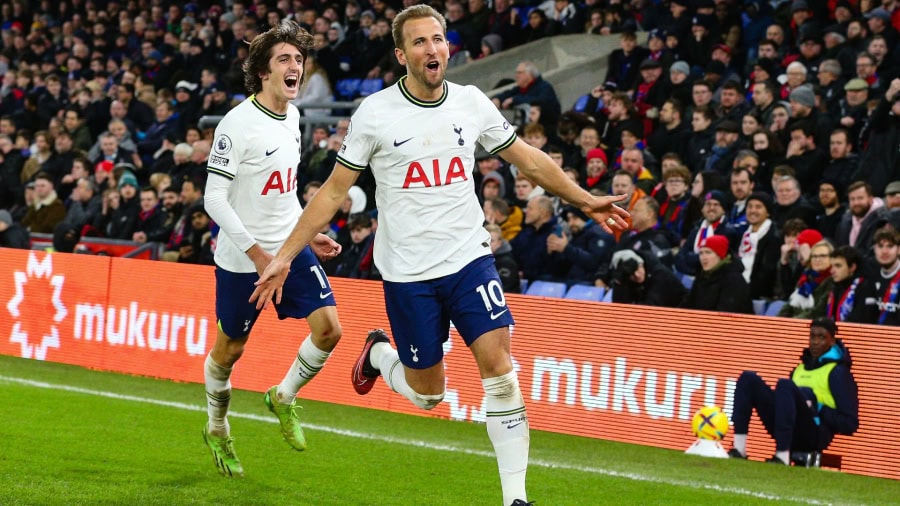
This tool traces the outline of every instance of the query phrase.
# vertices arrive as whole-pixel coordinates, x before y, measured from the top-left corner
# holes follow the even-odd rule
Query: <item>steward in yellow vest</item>
[[[790,379],[780,378],[772,390],[760,376],[751,371],[744,371],[739,378],[735,389],[732,416],[734,427],[734,445],[728,455],[735,458],[746,458],[746,443],[751,415],[754,408],[766,430],[775,439],[775,455],[766,461],[781,464],[789,464],[791,451],[811,452],[825,450],[836,434],[852,435],[859,426],[858,409],[858,388],[852,374],[850,353],[841,340],[835,338],[837,328],[832,318],[819,318],[810,323],[809,348],[804,349],[800,363],[794,370]]]

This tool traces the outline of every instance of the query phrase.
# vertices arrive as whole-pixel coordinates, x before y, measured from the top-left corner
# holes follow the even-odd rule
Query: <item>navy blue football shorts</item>
[[[394,340],[401,362],[411,369],[426,369],[438,363],[443,359],[443,344],[449,337],[451,320],[468,347],[480,336],[492,330],[514,324],[514,320],[507,306],[500,279],[496,269],[493,256],[484,256],[473,261],[454,274],[431,280],[414,282],[383,282],[387,312]]]
[[[281,303],[274,305],[279,319],[292,318],[304,318],[321,307],[336,305],[332,290],[324,271],[311,249],[307,245],[293,261],[288,275],[283,286]],[[258,273],[234,273],[216,266],[216,313],[220,328],[230,338],[242,338],[248,335],[260,313],[248,300],[255,288],[254,284],[259,278]]]

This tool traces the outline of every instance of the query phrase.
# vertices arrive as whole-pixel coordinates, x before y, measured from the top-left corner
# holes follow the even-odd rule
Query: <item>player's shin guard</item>
[[[229,435],[229,428],[227,417],[231,394],[230,376],[233,368],[227,368],[217,364],[209,354],[205,359],[204,372],[209,422],[209,433],[219,437],[223,437]]]
[[[322,368],[331,354],[320,349],[312,342],[312,335],[308,335],[300,347],[297,356],[289,370],[279,385],[277,396],[277,401],[284,404],[289,404],[295,397],[298,391],[315,376]]]
[[[516,499],[527,500],[525,486],[525,482],[529,449],[529,426],[525,410],[524,401],[520,392],[515,370],[502,376],[484,379],[483,387],[487,395],[486,409],[487,413],[487,431],[494,448],[497,460],[502,489],[504,504],[512,504]]]

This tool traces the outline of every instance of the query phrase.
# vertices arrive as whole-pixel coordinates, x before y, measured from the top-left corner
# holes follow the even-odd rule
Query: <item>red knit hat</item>
[[[798,234],[797,239],[798,244],[805,244],[811,247],[823,239],[822,234],[818,231],[814,229],[805,229]]]
[[[702,248],[707,248],[713,251],[719,258],[723,259],[727,256],[729,248],[728,240],[725,236],[717,235],[713,235],[704,239],[700,246]]]
[[[101,171],[109,173],[113,170],[114,166],[113,162],[108,160],[102,160],[96,164],[95,169],[95,173]]]
[[[606,154],[603,149],[595,148],[588,151],[586,157],[586,161],[590,162],[589,161],[593,159],[598,158],[602,160],[604,164],[608,164],[607,158]]]

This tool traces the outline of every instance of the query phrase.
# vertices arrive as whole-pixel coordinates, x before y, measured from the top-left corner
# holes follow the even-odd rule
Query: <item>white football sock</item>
[[[523,398],[520,391],[515,370],[501,376],[482,380],[484,390],[487,395],[486,409],[487,413],[487,431],[495,451],[503,495],[504,504],[512,504],[517,498],[527,502],[525,484],[530,440],[528,423]]]
[[[733,447],[739,451],[741,455],[746,456],[746,445],[748,434],[734,434]]]
[[[788,451],[776,451],[775,456],[777,458],[780,460],[784,463],[789,465],[790,453],[789,449]]]
[[[370,354],[370,361],[372,366],[380,370],[383,377],[388,386],[394,391],[402,395],[414,403],[416,402],[416,394],[408,384],[405,378],[405,371],[400,361],[397,351],[387,343],[383,342],[378,342],[373,345]]]
[[[277,402],[284,404],[290,404],[296,396],[298,391],[320,371],[331,354],[320,349],[312,342],[311,334],[304,340],[292,365],[279,385],[277,391]]]
[[[233,368],[225,368],[218,364],[208,354],[204,366],[204,373],[208,413],[208,429],[211,434],[220,437],[224,437],[231,433],[227,418],[231,395],[231,385],[229,379]]]

